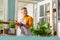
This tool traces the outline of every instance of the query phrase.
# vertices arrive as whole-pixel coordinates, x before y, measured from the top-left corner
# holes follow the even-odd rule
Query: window
[[[50,4],[49,3],[45,3],[47,4],[40,5],[38,11],[39,9],[39,15],[38,13],[39,17],[38,20],[42,23],[45,21],[50,23],[50,12],[47,11],[50,11]],[[40,2],[40,4],[41,4],[41,3]]]

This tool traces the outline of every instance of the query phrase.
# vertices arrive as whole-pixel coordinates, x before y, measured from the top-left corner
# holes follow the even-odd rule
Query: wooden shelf
[[[5,24],[9,24],[9,22],[0,22],[0,23]]]
[[[0,24],[9,24],[9,22],[0,22]],[[21,26],[23,24],[17,23],[16,24],[16,25]]]
[[[53,12],[56,12],[56,8],[55,9],[54,7]]]
[[[16,35],[16,30],[15,28],[15,33],[8,33],[9,31],[9,29],[4,29],[3,32],[5,33],[2,33],[2,35],[6,35],[4,34],[10,35]],[[0,22],[1,25],[1,23],[4,24],[9,24],[9,22]],[[16,23],[16,25],[20,26],[21,24],[20,23]],[[1,34],[0,34],[0,35],[1,35]]]
[[[56,8],[55,9],[54,7],[53,12],[56,12]],[[51,11],[49,10],[45,12],[49,13]]]
[[[51,11],[48,11],[50,10],[46,11],[48,13]]]

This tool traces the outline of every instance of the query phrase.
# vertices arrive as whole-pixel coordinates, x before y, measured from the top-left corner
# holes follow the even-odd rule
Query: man
[[[28,14],[26,6],[25,8],[24,6],[21,10],[21,12],[23,16],[23,17],[20,22],[20,26],[21,32],[23,35],[30,35],[30,33],[29,29],[33,23],[33,18],[30,16],[26,14]]]

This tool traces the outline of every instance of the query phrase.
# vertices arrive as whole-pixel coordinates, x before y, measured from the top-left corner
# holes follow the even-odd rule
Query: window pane
[[[46,22],[50,23],[50,17],[46,17],[44,18]]]
[[[44,22],[44,18],[40,18],[40,23],[42,24]]]
[[[43,16],[44,16],[44,5],[41,5],[40,8],[40,17]]]
[[[46,16],[48,17],[40,18],[40,23],[46,22],[50,23],[50,17]]]

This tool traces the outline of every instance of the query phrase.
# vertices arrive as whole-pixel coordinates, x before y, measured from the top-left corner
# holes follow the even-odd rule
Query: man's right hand
[[[16,22],[16,25],[21,27],[23,25],[20,21],[20,23]]]

